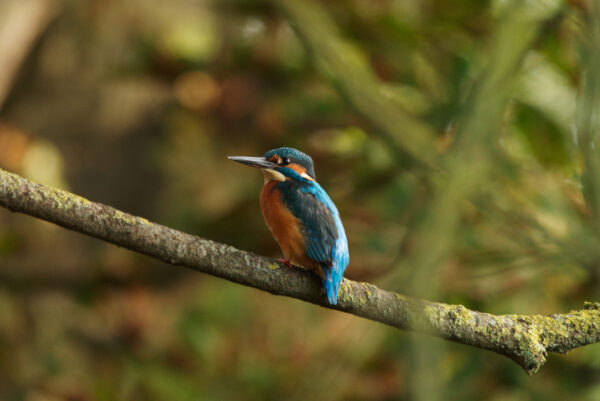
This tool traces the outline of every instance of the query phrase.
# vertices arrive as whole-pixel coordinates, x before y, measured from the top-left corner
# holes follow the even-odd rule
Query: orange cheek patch
[[[268,160],[270,161],[277,164],[281,164],[282,160],[280,156],[276,155],[274,155],[269,159]]]
[[[291,164],[287,166],[296,172],[304,178],[309,180],[314,181],[308,174],[303,166],[296,164]]]
[[[304,173],[306,173],[306,169],[302,166],[297,164],[290,164],[285,167],[288,167],[295,171],[300,175],[301,175]]]

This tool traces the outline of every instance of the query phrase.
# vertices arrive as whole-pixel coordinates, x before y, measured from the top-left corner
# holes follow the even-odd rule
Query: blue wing
[[[325,276],[322,281],[330,303],[336,305],[339,287],[345,270],[349,262],[348,247],[345,232],[337,209],[327,194],[320,185],[313,181],[298,182],[292,181],[287,181],[281,184],[289,186],[282,191],[282,200],[291,211],[303,224],[303,231],[306,242],[306,252],[308,257],[321,265]]]
[[[282,191],[282,199],[286,206],[291,210],[292,214],[300,220],[303,225],[302,229],[306,242],[306,252],[309,258],[322,264],[329,265],[333,264],[333,256],[331,251],[338,236],[338,232],[332,211],[328,208],[324,202],[320,201],[313,191],[308,191],[304,188],[300,187]]]

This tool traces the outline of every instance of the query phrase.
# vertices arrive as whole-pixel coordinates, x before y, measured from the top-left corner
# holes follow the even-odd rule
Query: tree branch
[[[493,351],[511,358],[530,374],[534,373],[546,362],[547,352],[565,353],[574,348],[600,341],[600,303],[587,303],[584,310],[547,316],[535,315],[494,315],[470,310],[461,305],[451,305],[410,298],[380,289],[373,285],[344,279],[340,291],[338,305],[329,305],[321,292],[319,279],[309,272],[290,268],[274,260],[178,231],[120,211],[109,206],[92,202],[71,193],[39,184],[0,169],[0,205],[12,211],[27,214],[149,256],[174,265],[182,265],[218,277],[275,294],[295,298],[325,307],[342,311],[386,324],[403,330],[424,333],[451,341]]]

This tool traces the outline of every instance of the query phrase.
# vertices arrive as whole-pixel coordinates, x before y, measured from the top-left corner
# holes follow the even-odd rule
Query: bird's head
[[[229,156],[229,159],[243,164],[261,169],[264,175],[266,180],[287,181],[285,180],[308,181],[315,181],[314,165],[310,156],[296,149],[287,147],[283,147],[267,151],[263,157]]]

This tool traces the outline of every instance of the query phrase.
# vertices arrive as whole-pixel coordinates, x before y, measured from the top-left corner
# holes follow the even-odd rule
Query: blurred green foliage
[[[347,277],[493,313],[563,313],[598,297],[600,274],[595,207],[581,189],[593,167],[584,143],[582,110],[591,116],[595,91],[584,86],[585,62],[594,65],[594,40],[587,27],[594,23],[588,2],[529,2],[523,15],[537,23],[531,26],[532,43],[521,51],[523,30],[509,30],[504,1],[343,0],[338,2],[141,0],[57,0],[57,14],[27,58],[0,113],[0,167],[191,233],[277,258],[280,252],[263,224],[257,201],[263,177],[226,160],[226,155],[259,155],[280,145],[295,146],[314,156],[317,177],[339,207],[350,240],[351,261]],[[600,395],[600,348],[596,344],[551,359],[533,378],[504,357],[463,346],[406,334],[374,323],[168,266],[34,219],[0,210],[0,398],[4,400],[416,400],[597,400]],[[433,270],[419,269],[434,254]],[[432,219],[435,204],[444,220]],[[7,0],[16,9],[21,0]]]

